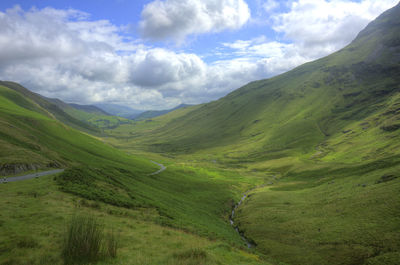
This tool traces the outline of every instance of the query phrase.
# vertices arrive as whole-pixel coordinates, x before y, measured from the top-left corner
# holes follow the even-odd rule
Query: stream
[[[245,237],[244,233],[240,231],[237,225],[235,225],[234,220],[235,212],[237,209],[247,197],[247,194],[252,190],[248,191],[247,191],[240,200],[233,208],[230,216],[229,219],[231,225],[237,232],[241,237],[246,244],[248,248],[251,248],[255,246],[254,244],[250,243],[250,240]]]

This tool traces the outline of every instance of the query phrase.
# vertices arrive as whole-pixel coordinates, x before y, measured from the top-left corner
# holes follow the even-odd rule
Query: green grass
[[[393,174],[397,175],[400,168],[397,162],[394,167],[376,168],[361,167],[352,169],[318,170],[302,172],[293,172],[271,185],[252,192],[250,197],[240,209],[237,218],[241,228],[247,236],[257,242],[257,249],[278,261],[284,261],[290,264],[361,264],[393,252],[400,253],[400,210],[400,200],[399,196],[400,182],[398,178],[385,182],[378,182],[384,174]]]
[[[132,209],[114,206],[100,202],[84,199],[59,190],[59,186],[52,176],[46,176],[42,178],[4,184],[0,185],[0,196],[2,200],[0,204],[0,238],[8,240],[0,240],[0,264],[63,264],[62,249],[66,227],[74,215],[90,215],[96,218],[104,227],[105,231],[114,231],[118,237],[118,253],[117,258],[98,262],[98,264],[254,264],[267,264],[255,255],[220,240],[213,240],[185,231],[159,224],[160,214],[153,208],[136,208]]]

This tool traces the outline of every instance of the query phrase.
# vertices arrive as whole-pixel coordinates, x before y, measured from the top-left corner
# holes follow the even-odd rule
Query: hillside
[[[216,101],[190,108],[185,112],[176,111],[156,118],[157,122],[117,128],[107,132],[114,137],[105,139],[110,143],[133,153],[139,149],[158,152],[190,164],[233,170],[247,178],[258,178],[262,182],[247,191],[247,197],[237,210],[234,218],[239,230],[256,245],[255,249],[268,257],[276,264],[344,265],[353,264],[375,265],[400,263],[400,195],[400,122],[400,4],[381,15],[360,32],[353,42],[336,53],[313,62],[307,63],[281,75],[268,79],[253,82]]]
[[[242,189],[254,183],[255,179],[244,179],[237,174],[178,165],[169,160],[159,161],[168,164],[168,169],[157,175],[150,175],[160,168],[146,158],[129,155],[104,143],[97,139],[68,126],[58,120],[32,99],[17,91],[0,85],[0,171],[2,176],[9,176],[53,168],[65,168],[64,172],[57,175],[0,185],[0,195],[3,200],[0,204],[1,214],[1,226],[0,237],[7,239],[0,242],[0,262],[8,264],[24,264],[28,259],[31,264],[63,264],[60,256],[65,222],[75,213],[86,214],[90,212],[101,222],[106,221],[108,226],[118,224],[118,231],[123,232],[119,238],[125,243],[121,246],[123,252],[121,260],[124,264],[142,264],[146,262],[153,264],[184,264],[188,261],[205,260],[210,264],[217,264],[225,260],[241,260],[247,264],[266,264],[255,255],[241,251],[242,240],[226,219],[233,199],[239,196]],[[169,245],[166,252],[157,253],[158,249],[152,244],[145,244],[149,240],[167,245],[171,242],[179,242],[179,249],[174,245]],[[150,253],[150,257],[140,258],[143,253]],[[201,253],[200,257],[194,256],[190,253]],[[42,233],[44,225],[47,232]],[[140,239],[136,233],[141,233]]]
[[[47,116],[56,118],[56,119],[65,124],[79,130],[95,134],[100,132],[100,130],[94,126],[93,126],[74,117],[65,112],[61,107],[56,104],[45,99],[44,97],[29,90],[17,83],[8,81],[0,81],[0,85],[15,90],[34,102],[42,108],[40,111]]]
[[[102,115],[110,115],[110,114],[97,107],[93,105],[83,105],[71,103],[69,105],[74,108],[80,110],[90,113],[92,113]]]
[[[66,103],[58,99],[52,98],[43,98],[48,101],[54,104],[63,111],[70,116],[81,122],[83,122],[89,126],[96,128],[97,131],[107,129],[118,127],[119,125],[131,123],[131,121],[125,118],[120,117],[112,115],[106,112],[100,108],[96,106],[92,105],[82,105],[70,103]]]
[[[192,105],[184,104],[180,104],[174,108],[165,110],[149,110],[144,112],[137,115],[130,116],[130,119],[138,120],[142,120],[146,119],[153,118],[164,115],[168,113],[178,109],[188,107]]]
[[[342,157],[343,161],[355,155],[346,152],[342,143],[348,138],[357,139],[359,148],[367,149],[366,135],[375,135],[383,146],[390,146],[386,153],[397,153],[398,141],[393,141],[399,132],[396,128],[398,96],[400,80],[399,29],[399,5],[385,13],[363,30],[353,42],[341,50],[329,56],[303,65],[291,71],[270,79],[253,82],[216,101],[204,105],[195,111],[171,122],[146,137],[134,140],[147,143],[150,150],[160,152],[192,153],[200,150],[218,148],[229,151],[228,157],[241,159],[250,156],[262,159],[303,154],[313,155],[316,149],[320,150],[319,159],[332,160],[332,152]],[[369,145],[368,154],[373,157],[381,151]],[[361,150],[350,149],[357,152]]]

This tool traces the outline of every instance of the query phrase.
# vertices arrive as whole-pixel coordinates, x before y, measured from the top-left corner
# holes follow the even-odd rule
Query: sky
[[[349,44],[366,25],[384,11],[397,4],[398,0],[291,0],[285,1],[267,0],[70,0],[0,0],[0,80],[17,81],[29,89],[42,95],[80,104],[111,103],[123,105],[142,110],[171,108],[183,103],[198,104],[215,100],[252,81],[271,77],[287,71],[306,62],[321,58]]]

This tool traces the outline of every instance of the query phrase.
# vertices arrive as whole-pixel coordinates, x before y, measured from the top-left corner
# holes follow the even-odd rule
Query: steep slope
[[[85,161],[105,160],[110,161],[117,161],[120,159],[120,163],[128,163],[138,164],[145,160],[123,160],[126,158],[123,154],[93,138],[65,125],[59,121],[49,112],[30,99],[19,93],[4,86],[0,86],[1,113],[0,117],[1,127],[1,162],[2,166],[21,163],[27,165],[32,164],[39,168],[51,167],[70,166],[78,165]],[[42,105],[51,104],[42,101]],[[145,162],[145,168],[151,164]],[[150,166],[150,169],[155,167]]]
[[[58,99],[46,98],[45,99],[53,103],[67,114],[76,119],[98,129],[108,129],[118,127],[119,125],[126,124],[130,123],[131,121],[125,118],[120,117],[109,114],[103,110],[93,105],[82,105],[70,103],[66,103]]]
[[[62,191],[87,199],[130,209],[143,208],[156,214],[151,221],[162,225],[185,229],[203,236],[217,238],[234,245],[239,246],[243,243],[239,235],[234,231],[225,218],[229,211],[232,198],[238,196],[242,185],[247,186],[255,181],[251,179],[243,179],[239,176],[221,172],[201,170],[189,167],[182,167],[169,164],[168,169],[157,175],[150,175],[160,168],[147,159],[136,156],[131,156],[102,142],[95,138],[67,126],[48,114],[46,110],[27,97],[16,91],[0,85],[0,171],[2,175],[10,175],[28,170],[39,170],[56,167],[66,169],[55,181]]]
[[[51,116],[64,123],[76,129],[87,132],[96,134],[100,132],[99,129],[87,123],[75,118],[68,114],[62,109],[57,105],[47,100],[42,96],[30,91],[21,85],[14,82],[6,81],[0,81],[0,85],[7,87],[16,91],[20,93],[40,106],[45,111],[47,116]]]
[[[382,127],[377,136],[388,145],[398,146],[397,141],[390,140],[387,136],[397,136],[396,113],[391,112],[396,109],[400,80],[399,5],[382,15],[359,34],[353,42],[343,49],[329,56],[313,62],[305,64],[291,71],[270,79],[253,82],[212,103],[206,104],[202,107],[154,132],[147,144],[155,151],[193,152],[207,148],[221,148],[229,151],[232,157],[244,157],[253,156],[259,159],[284,156],[292,154],[311,154],[330,137],[340,138],[343,133],[358,124],[370,123],[368,131]],[[373,124],[367,121],[375,119]],[[384,113],[392,113],[387,117]]]
[[[247,192],[247,197],[235,212],[234,221],[240,231],[256,245],[255,249],[268,256],[276,264],[343,265],[354,264],[365,265],[400,264],[400,140],[400,4],[383,14],[367,26],[350,45],[332,55],[304,65],[274,78],[253,82],[212,103],[194,107],[181,115],[175,112],[158,117],[154,128],[144,123],[137,127],[116,128],[109,133],[116,137],[110,142],[114,145],[129,149],[142,148],[164,153],[169,156],[179,158],[189,163],[233,169],[246,177],[256,177],[263,181],[260,186],[255,186]]]
[[[93,105],[83,105],[70,103],[69,105],[74,108],[80,110],[90,113],[101,115],[112,115],[108,113],[97,107]]]
[[[238,249],[243,243],[239,235],[234,231],[225,218],[230,209],[230,201],[239,195],[238,189],[232,186],[247,186],[252,182],[226,173],[176,166],[167,161],[168,169],[156,175],[151,173],[155,172],[160,168],[147,159],[136,156],[131,156],[102,142],[97,139],[63,124],[33,100],[14,90],[0,85],[0,173],[7,176],[25,171],[40,170],[57,167],[66,169],[57,176],[51,176],[0,185],[1,208],[0,255],[0,263],[17,264],[63,264],[60,256],[65,224],[72,214],[82,213],[95,215],[101,223],[105,220],[119,230],[118,242],[123,242],[121,248],[125,250],[124,258],[114,262],[126,264],[143,264],[142,262],[154,264],[185,264],[196,261],[199,257],[193,257],[192,253],[201,255],[200,259],[210,264],[219,264],[228,260],[239,260],[246,264],[264,264],[257,257]],[[160,252],[160,239],[169,247]],[[144,253],[153,257],[139,258]],[[197,242],[206,242],[209,247]],[[193,238],[193,242],[188,242],[187,238]],[[156,240],[157,244],[149,243]]]

